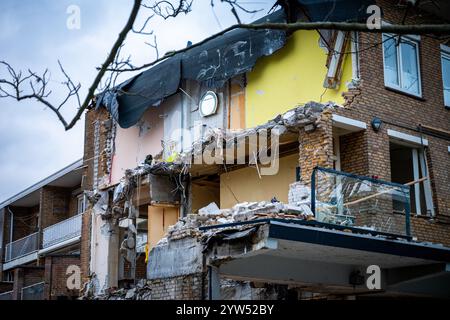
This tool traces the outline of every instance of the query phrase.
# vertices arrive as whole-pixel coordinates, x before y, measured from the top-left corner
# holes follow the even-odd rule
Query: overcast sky
[[[61,61],[69,75],[83,86],[82,97],[96,74],[95,68],[103,62],[118,33],[125,23],[132,6],[132,0],[1,0],[0,9],[0,59],[9,62],[14,68],[41,72],[49,67],[51,74],[52,101],[57,104],[64,95],[59,82],[63,80],[57,65],[57,59]],[[82,157],[83,153],[84,118],[71,130],[66,132],[54,114],[39,103],[32,101],[17,102],[10,99],[0,99],[0,202],[6,199]],[[214,12],[209,4],[211,0],[195,0],[192,13],[167,21],[155,18],[151,24],[157,37],[160,53],[184,47],[189,40],[195,42],[236,22],[228,7],[215,0]],[[155,56],[153,50],[143,42],[150,40],[134,34],[128,35],[124,52],[132,55],[136,65],[151,61]],[[248,8],[263,8],[261,12],[254,14],[240,14],[243,21],[247,22],[258,18],[267,13],[275,0],[242,0]],[[81,20],[80,30],[69,30],[66,23],[69,16],[67,9],[71,4],[80,7]],[[71,103],[65,107],[64,112],[67,118],[71,118],[75,112],[75,105]],[[4,78],[6,70],[0,67],[0,78]],[[141,14],[137,26],[145,19]]]

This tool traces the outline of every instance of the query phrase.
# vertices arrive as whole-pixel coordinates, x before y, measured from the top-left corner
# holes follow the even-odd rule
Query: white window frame
[[[77,196],[77,214],[81,214],[81,213],[85,212],[86,208],[86,198],[83,192]],[[80,202],[81,204],[82,209],[80,212]]]
[[[414,180],[418,180],[422,177],[427,177],[427,179],[422,182],[425,200],[426,213],[433,217],[435,213],[431,186],[427,160],[425,152],[423,148],[424,146],[428,146],[428,140],[417,136],[407,134],[394,130],[388,129],[388,135],[391,141],[397,144],[404,145],[411,148]],[[414,186],[416,214],[420,215],[424,214],[421,209],[420,188],[420,184],[416,183]]]
[[[441,69],[442,77],[443,93],[444,105],[446,108],[450,108],[450,98],[447,102],[445,99],[445,93],[444,91],[445,87],[443,73],[444,75],[443,60],[445,59],[450,61],[450,47],[441,44]]]
[[[352,79],[355,80],[359,80],[360,78],[360,68],[359,53],[358,55],[359,49],[359,36],[357,32],[352,32],[351,35],[351,39],[352,69]]]
[[[382,36],[383,45],[382,43],[383,57],[383,69],[384,81],[385,87],[391,88],[397,91],[403,92],[408,94],[414,96],[422,98],[421,73],[419,54],[420,46],[420,36],[412,35],[401,35],[401,42],[405,41],[413,44],[416,48],[416,55],[418,75],[418,87],[419,91],[418,93],[404,89],[401,84],[402,82],[402,60],[399,47],[402,45],[396,46],[397,70],[399,85],[397,86],[387,82],[385,71],[385,58],[384,37],[393,37],[397,42],[398,35],[387,33],[383,33]]]

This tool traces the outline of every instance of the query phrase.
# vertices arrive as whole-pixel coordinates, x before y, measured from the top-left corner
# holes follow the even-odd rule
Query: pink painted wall
[[[164,119],[160,116],[164,111],[163,107],[153,107],[146,111],[142,119],[150,128],[145,132],[144,130],[140,136],[139,124],[127,129],[124,129],[117,126],[115,142],[115,152],[112,163],[111,184],[118,183],[123,176],[126,169],[133,169],[140,163],[145,160],[146,156],[150,154],[154,156],[162,151],[161,140],[163,140],[164,130]]]

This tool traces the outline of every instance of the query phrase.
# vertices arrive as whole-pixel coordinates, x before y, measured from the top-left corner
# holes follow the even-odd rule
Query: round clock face
[[[202,116],[204,117],[209,116],[216,113],[218,101],[217,95],[212,91],[207,91],[203,96],[200,102],[199,107]]]

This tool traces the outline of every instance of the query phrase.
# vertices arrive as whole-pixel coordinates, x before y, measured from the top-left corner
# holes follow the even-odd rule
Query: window
[[[86,203],[84,194],[82,192],[77,198],[77,214],[80,214],[84,212],[86,208]]]
[[[410,183],[410,204],[411,212],[420,215],[434,215],[434,208],[432,198],[432,194],[426,157],[426,149],[418,147],[393,139],[390,143],[391,181],[402,184]],[[402,204],[395,202],[394,205],[394,210],[404,209]]]
[[[399,41],[398,36],[387,34],[383,34],[383,45],[384,67],[384,81],[386,86],[398,90],[421,97],[420,67],[419,69],[419,47],[417,37],[402,36]]]
[[[446,107],[450,107],[450,47],[442,46],[441,45],[442,51],[441,55],[442,67],[442,77],[443,83],[444,99],[444,103]]]

